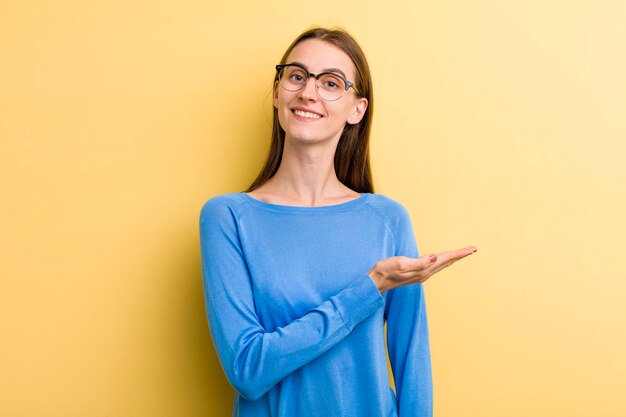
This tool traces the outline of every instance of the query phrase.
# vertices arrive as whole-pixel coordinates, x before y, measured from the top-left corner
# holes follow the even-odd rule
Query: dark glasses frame
[[[345,89],[341,96],[336,99],[336,100],[340,99],[343,95],[349,88],[353,88],[356,93],[360,96],[360,94],[356,88],[353,83],[348,80],[343,76],[337,73],[333,72],[324,72],[317,74],[311,73],[307,68],[302,65],[294,63],[288,64],[280,64],[275,66],[277,73],[276,79],[280,81],[280,75],[283,69],[287,67],[297,67],[303,70],[308,77],[312,77],[319,81],[322,76],[327,74],[335,76],[343,80],[345,84]],[[316,81],[316,88],[318,85]],[[302,87],[304,89],[304,83]],[[335,101],[334,99],[329,101]],[[308,81],[308,79],[304,82]]]

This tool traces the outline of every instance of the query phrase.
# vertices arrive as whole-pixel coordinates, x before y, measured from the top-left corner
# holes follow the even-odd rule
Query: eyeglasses
[[[316,78],[316,89],[319,97],[327,101],[335,101],[341,98],[348,89],[352,87],[358,95],[359,94],[353,83],[349,81],[339,74],[331,72],[325,72],[318,74],[310,73],[307,68],[299,64],[295,64],[276,65],[277,75],[280,86],[286,90],[292,92],[299,91],[304,88],[310,76]]]

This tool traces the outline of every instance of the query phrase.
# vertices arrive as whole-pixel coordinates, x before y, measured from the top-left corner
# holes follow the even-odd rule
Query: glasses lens
[[[342,97],[346,90],[346,82],[341,76],[331,73],[322,73],[317,81],[317,90],[320,97],[325,100],[330,101],[337,100]],[[299,66],[291,65],[282,68],[279,74],[279,82],[283,89],[294,92],[301,90],[307,83],[309,76],[308,72]]]
[[[288,66],[283,68],[280,74],[280,83],[282,87],[289,91],[297,91],[303,88],[306,83],[308,76],[307,72],[301,68],[296,66]]]
[[[346,85],[343,79],[337,75],[329,73],[325,74],[322,74],[318,82],[320,88],[318,90],[320,97],[326,100],[331,101],[339,99],[342,96],[346,89]]]

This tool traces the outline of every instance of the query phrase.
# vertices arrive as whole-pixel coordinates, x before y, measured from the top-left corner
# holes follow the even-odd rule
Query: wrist
[[[377,288],[381,293],[387,290],[388,290],[384,274],[377,269],[375,264],[368,272],[368,276],[370,277]]]

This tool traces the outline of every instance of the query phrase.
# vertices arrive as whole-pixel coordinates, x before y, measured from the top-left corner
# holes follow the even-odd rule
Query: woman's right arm
[[[289,374],[321,355],[346,337],[355,326],[383,306],[383,299],[376,286],[366,273],[346,288],[292,322],[271,332],[266,332],[256,314],[249,273],[240,245],[234,211],[221,201],[210,200],[203,206],[200,217],[200,233],[203,283],[206,311],[212,336],[220,361],[228,379],[241,396],[252,401],[258,399]]]

